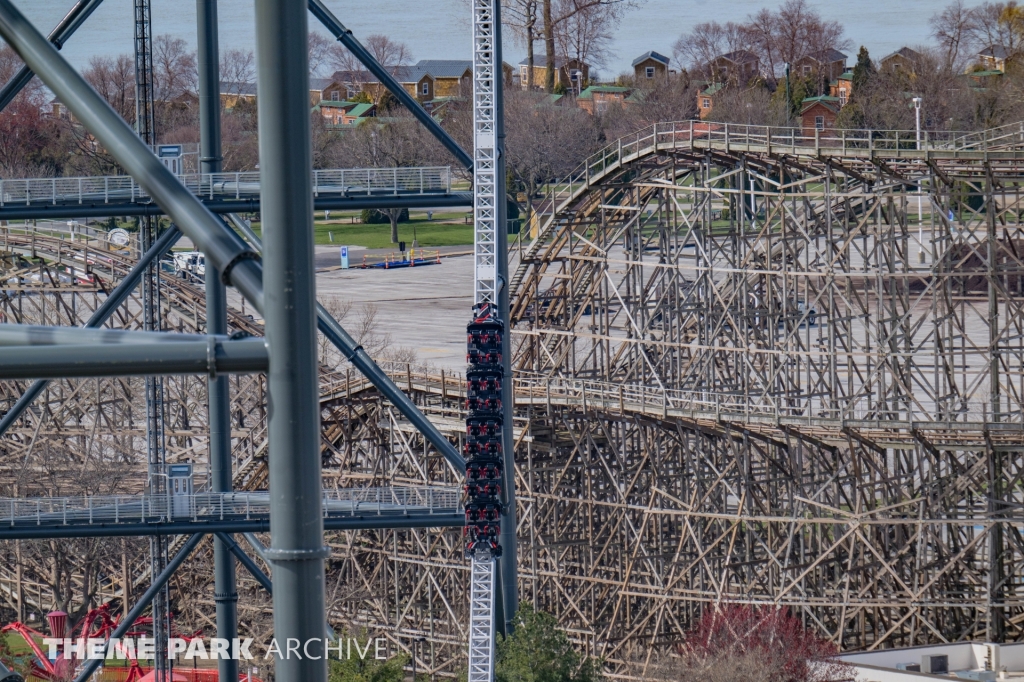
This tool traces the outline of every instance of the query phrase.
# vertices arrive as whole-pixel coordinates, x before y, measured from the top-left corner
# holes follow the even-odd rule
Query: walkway
[[[219,493],[97,496],[54,498],[0,498],[0,539],[51,537],[175,534],[202,532],[263,532],[269,529],[270,496],[267,491]],[[463,514],[459,489],[448,487],[396,487],[392,488],[354,488],[323,490],[322,499],[325,529],[431,527],[461,526]]]
[[[103,177],[74,177],[0,180],[0,207],[48,205],[153,203],[148,194],[131,176],[107,176]],[[318,170],[313,172],[313,196],[343,198],[442,195],[451,193],[451,173],[449,167],[411,167],[407,168],[381,168]],[[227,200],[258,199],[260,191],[260,172],[179,175],[178,179],[192,192],[205,200]]]

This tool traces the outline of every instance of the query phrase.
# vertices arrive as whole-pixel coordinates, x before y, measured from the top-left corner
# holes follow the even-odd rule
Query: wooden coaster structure
[[[534,217],[533,230],[511,246],[514,436],[521,597],[554,614],[588,652],[603,656],[614,673],[642,678],[645,664],[676,643],[702,609],[720,600],[788,608],[845,649],[915,645],[946,640],[1018,638],[1024,606],[1015,578],[1024,559],[1019,532],[1022,460],[1021,191],[1024,175],[1021,126],[970,135],[929,136],[918,149],[910,133],[818,134],[683,122],[662,124],[610,146],[554,191]],[[418,670],[448,676],[463,666],[470,578],[460,531],[407,529],[332,533],[328,584],[337,586],[331,618],[384,631],[397,646],[409,652],[419,636]],[[354,376],[321,377],[325,474],[342,484],[463,480],[365,381]],[[67,449],[84,458],[87,442],[100,438],[114,454],[134,393],[119,386],[92,409],[75,408],[89,382],[58,382],[4,443],[3,465],[13,469],[29,451]],[[38,321],[87,315],[88,284],[60,282],[60,263],[85,253],[85,244],[54,241],[34,260],[17,261],[28,293],[2,300],[5,315],[32,309]],[[456,444],[464,431],[464,383],[460,377],[395,365],[385,370]],[[239,488],[260,478],[262,398],[255,383],[232,391],[247,419],[234,439]],[[187,283],[168,284],[170,329],[203,317],[201,301],[190,302]],[[203,409],[192,406],[172,448],[185,450],[200,437]],[[22,587],[29,605],[50,567],[23,568]],[[11,595],[15,575],[0,574],[0,595]],[[122,313],[130,326],[137,304],[128,303]],[[248,324],[235,310],[231,327]],[[411,455],[428,452],[424,467]],[[118,576],[118,560],[103,575]],[[86,571],[70,571],[80,586]]]

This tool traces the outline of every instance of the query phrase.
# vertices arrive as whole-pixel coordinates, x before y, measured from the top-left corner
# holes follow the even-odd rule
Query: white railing
[[[593,183],[621,165],[653,151],[678,148],[714,148],[741,151],[783,151],[795,154],[819,154],[825,152],[832,156],[859,157],[890,153],[900,156],[913,156],[943,152],[950,154],[977,152],[1018,151],[1024,156],[1024,122],[1009,124],[997,128],[974,132],[954,131],[922,131],[919,150],[916,130],[875,130],[843,129],[810,131],[797,127],[775,127],[692,121],[653,124],[611,143],[590,156],[566,177],[549,184],[536,212],[542,217],[556,213]]]
[[[451,173],[449,167],[409,167],[318,170],[313,172],[313,196],[328,195],[352,196],[409,195],[451,193]],[[104,177],[77,177],[0,180],[0,205],[30,205],[34,203],[62,204],[75,203],[98,203],[150,201],[149,194],[130,176],[108,176]],[[259,192],[260,173],[250,172],[178,175],[178,179],[192,192],[205,198],[227,199],[257,196]]]
[[[205,492],[189,495],[128,495],[46,498],[0,498],[0,526],[43,526],[134,523],[147,523],[173,519],[200,521],[263,518],[270,514],[270,498],[268,492],[244,492],[214,493]],[[411,512],[438,513],[461,510],[461,492],[458,488],[421,486],[417,487],[331,489],[322,492],[322,506],[325,517],[364,515],[393,515]]]
[[[960,410],[944,408],[929,400],[917,400],[912,405],[893,409],[879,406],[876,396],[867,390],[831,399],[820,396],[799,394],[781,395],[763,391],[716,390],[712,388],[663,388],[654,382],[611,382],[598,380],[555,377],[518,372],[512,383],[516,404],[566,404],[611,412],[619,411],[701,419],[726,419],[771,422],[785,420],[790,423],[882,423],[894,425],[933,423],[987,423],[993,418],[985,403],[974,401]],[[464,375],[454,372],[438,373],[435,368],[383,361],[380,366],[400,387],[414,390],[420,387],[445,393],[449,399],[464,396]],[[1019,424],[1023,416],[1017,413],[1001,413],[1000,421]]]

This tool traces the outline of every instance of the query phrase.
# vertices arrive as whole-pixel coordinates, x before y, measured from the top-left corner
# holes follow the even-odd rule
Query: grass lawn
[[[32,650],[20,634],[9,632],[0,636],[3,637],[7,647],[9,647],[10,652],[16,656],[31,655]],[[46,647],[43,647],[45,652]],[[42,646],[41,642],[38,643]]]
[[[408,247],[412,245],[414,232],[421,248],[457,245],[471,245],[473,241],[473,226],[464,222],[465,213],[434,213],[433,220],[427,221],[425,213],[413,212],[409,222],[398,224],[399,241],[405,241]],[[318,220],[314,223],[315,241],[316,245],[361,246],[372,249],[398,247],[390,242],[390,224],[364,224],[359,222],[351,223],[353,215],[358,222],[358,214],[332,212],[330,221],[322,221],[323,212],[317,211]],[[252,225],[253,230],[261,236],[261,225],[255,221]]]

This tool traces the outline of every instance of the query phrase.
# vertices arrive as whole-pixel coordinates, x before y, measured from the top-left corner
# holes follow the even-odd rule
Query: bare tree
[[[972,12],[969,24],[971,28],[970,35],[974,44],[980,47],[996,46],[1004,48],[1009,54],[1016,54],[1024,48],[1024,30],[1021,30],[1024,20],[1015,2],[1003,3],[999,2],[993,3],[989,2],[976,7]]]
[[[415,362],[416,354],[413,349],[396,345],[391,334],[381,331],[380,311],[374,303],[366,303],[355,314],[352,302],[335,296],[323,297],[320,302],[333,317],[341,323],[345,323],[359,345],[364,348],[371,357],[380,360],[399,362]],[[318,335],[319,363],[330,369],[337,369],[345,364],[345,360],[333,345],[329,343],[323,335]]]
[[[0,114],[0,177],[46,177],[60,174],[68,155],[61,137],[60,123],[42,116],[38,103],[19,97]]]
[[[932,16],[929,22],[932,30],[932,35],[938,42],[943,52],[947,69],[958,72],[963,70],[965,61],[972,49],[975,37],[974,31],[975,17],[975,10],[966,6],[963,0],[955,0],[950,5]]]
[[[711,67],[714,59],[720,55],[749,47],[748,36],[742,25],[731,22],[723,24],[714,21],[700,23],[694,26],[691,32],[680,37],[673,47],[674,57],[681,69],[688,69],[701,75],[704,80],[713,80],[716,75]]]
[[[196,52],[190,49],[186,40],[168,35],[156,36],[153,46],[154,110],[158,137],[177,142],[198,141],[198,110],[197,104],[198,72]]]
[[[745,37],[746,48],[757,54],[765,76],[772,81],[783,74],[785,63],[791,64],[804,57],[809,56],[824,64],[829,62],[830,51],[848,49],[852,43],[845,37],[844,28],[840,23],[823,19],[805,0],[788,0],[775,11],[763,9],[751,16],[741,29]],[[834,74],[818,73],[819,87]]]
[[[565,177],[585,158],[597,149],[600,135],[595,119],[577,108],[550,105],[546,98],[536,92],[509,93],[506,99],[507,162],[509,171],[520,191],[526,195],[526,221],[531,220],[533,203],[539,188],[548,182]]]
[[[0,43],[0,84],[6,84],[22,67],[24,63],[13,49],[5,43]],[[44,87],[38,78],[33,78],[20,93],[19,98],[30,100],[38,104],[43,104],[44,92]]]
[[[546,59],[545,88],[547,92],[553,92],[555,85],[555,77],[556,61],[559,56],[566,56],[557,54],[558,42],[558,25],[573,19],[582,13],[595,11],[600,7],[616,10],[613,14],[606,15],[607,22],[603,26],[603,30],[609,32],[614,28],[614,23],[621,15],[618,10],[637,5],[644,0],[540,0],[543,25],[543,39],[545,47]]]
[[[245,50],[233,49],[225,52],[221,55],[220,72],[222,87],[230,83],[228,87],[237,89],[240,84],[250,83],[254,82],[256,74],[256,67],[254,54],[252,50]],[[231,94],[239,94],[237,91]]]
[[[602,66],[606,63],[613,30],[621,15],[622,6],[618,5],[597,4],[589,5],[581,9],[576,9],[580,0],[557,0],[557,15],[565,17],[556,24],[556,45],[562,57],[573,58],[593,66]]]
[[[341,136],[333,136],[336,142],[322,154],[323,164],[343,163],[357,167],[383,167],[388,168],[431,165],[450,161],[450,155],[425,128],[410,114],[401,109],[390,113],[388,117],[367,122]],[[397,208],[381,210],[391,220],[391,243],[398,243],[398,221],[403,209]]]
[[[308,37],[308,49],[309,71],[311,76],[316,77],[322,77],[326,69],[330,67],[332,50],[335,44],[335,41],[316,31],[310,31]]]
[[[535,44],[538,38],[537,26],[538,16],[538,0],[502,0],[503,6],[503,19],[513,36],[518,42],[526,47],[527,53],[527,70],[526,81],[523,85],[530,90],[534,88]]]
[[[153,61],[154,97],[157,102],[170,102],[184,95],[196,93],[198,78],[196,53],[188,48],[186,40],[168,35],[160,35],[155,38],[153,44]]]
[[[392,75],[396,75],[400,69],[409,65],[413,58],[411,51],[405,43],[394,40],[385,35],[374,34],[367,37],[365,47],[375,59]],[[351,90],[358,90],[365,82],[369,82],[372,77],[350,51],[339,43],[332,45],[328,59],[330,66],[340,72],[345,85]],[[373,104],[380,104],[386,90],[379,84],[371,89],[369,93]]]
[[[130,55],[122,54],[115,57],[92,57],[83,75],[86,80],[114,109],[125,121],[134,124],[135,118],[135,86],[134,63]]]

